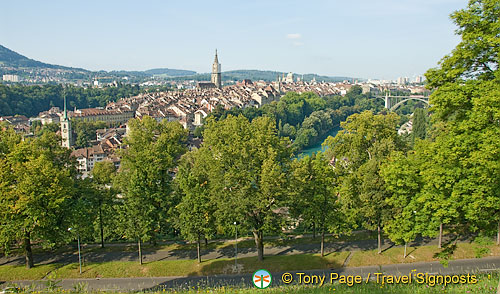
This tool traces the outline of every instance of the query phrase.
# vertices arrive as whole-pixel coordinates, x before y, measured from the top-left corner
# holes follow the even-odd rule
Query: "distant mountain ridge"
[[[83,71],[97,76],[111,74],[118,76],[128,76],[126,75],[141,77],[148,77],[156,75],[168,77],[175,77],[191,75],[197,75],[196,71],[176,69],[162,68],[151,69],[144,71],[131,71],[117,70],[108,72],[106,71],[91,71],[79,68],[74,68],[63,66],[44,63],[36,60],[31,59],[12,50],[0,45],[0,67],[12,67],[16,69],[29,68],[34,68],[41,69],[45,68],[52,69],[58,69]]]
[[[44,63],[36,60],[31,59],[5,47],[0,44],[0,73],[9,73],[5,68],[10,67],[19,70],[28,68],[43,69],[61,69],[68,70],[72,72],[79,72],[79,78],[83,75],[90,77],[87,75],[93,76],[112,75],[117,77],[132,76],[141,79],[157,76],[170,80],[175,80],[180,81],[187,80],[206,81],[210,80],[210,73],[200,73],[190,70],[163,68],[158,68],[141,71],[126,71],[122,70],[106,71],[90,71],[85,69],[69,67]],[[286,78],[287,73],[275,71],[251,70],[234,70],[230,71],[222,72],[222,79],[225,81],[235,81],[247,79],[255,81],[259,80],[270,81],[275,81],[279,77],[285,76]],[[294,73],[294,77],[299,77],[307,81],[314,79],[319,82],[323,81],[328,82],[336,82],[353,79],[350,77],[338,77],[322,76],[315,74],[298,74]]]
[[[175,69],[163,68],[158,68],[154,69],[150,69],[143,72],[153,75],[162,75],[174,77],[175,76],[181,76],[194,75],[198,73],[196,71],[186,70]]]
[[[272,81],[276,81],[280,77],[287,76],[288,73],[275,71],[251,70],[233,70],[231,71],[226,71],[221,73],[223,81],[236,81],[240,80],[249,79],[253,81],[263,80],[268,82]],[[340,82],[346,80],[352,81],[353,77],[327,76],[323,76],[315,74],[301,74],[293,73],[295,81],[297,77],[306,81],[310,81],[314,79],[319,82],[323,81],[328,82]],[[210,80],[210,73],[199,73],[201,74],[189,75],[191,76],[173,77],[169,80],[188,80],[203,81]]]
[[[10,67],[25,68],[40,68],[63,69],[76,69],[74,68],[57,65],[49,64],[34,60],[27,57],[9,49],[1,45],[0,46],[0,66]],[[79,70],[88,71],[79,68],[75,70]]]

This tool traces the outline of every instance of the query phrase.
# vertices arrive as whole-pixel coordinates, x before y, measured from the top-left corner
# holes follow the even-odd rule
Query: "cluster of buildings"
[[[95,164],[95,163],[106,160],[112,162],[117,170],[120,165],[120,159],[116,152],[123,145],[123,138],[126,134],[126,127],[117,127],[119,128],[99,129],[96,132],[96,139],[91,147],[82,148],[74,150],[71,155],[76,158],[78,165],[77,167],[81,177],[85,178],[89,176]]]
[[[20,80],[18,75],[10,74],[5,74],[2,76],[2,80],[6,82],[19,82]]]
[[[41,113],[35,118],[29,119],[25,116],[5,117],[0,117],[0,121],[6,121],[22,132],[29,133],[29,126],[32,121],[39,120],[42,124],[59,123],[63,147],[74,148],[74,138],[71,121],[81,120],[91,122],[104,121],[110,128],[97,130],[95,140],[91,141],[93,146],[74,150],[72,154],[78,161],[78,169],[83,177],[87,177],[95,164],[100,161],[109,160],[119,167],[119,159],[116,155],[116,150],[122,147],[123,138],[126,134],[126,124],[130,119],[149,116],[157,120],[177,121],[182,124],[184,128],[192,130],[196,127],[202,125],[205,117],[217,107],[223,107],[224,109],[254,107],[259,107],[277,100],[288,92],[313,92],[320,96],[335,95],[345,95],[354,84],[346,82],[338,83],[329,83],[312,81],[306,82],[294,77],[292,73],[278,77],[275,82],[253,81],[247,79],[232,85],[222,87],[221,72],[221,66],[216,52],[212,68],[211,80],[207,82],[199,82],[196,88],[176,91],[156,92],[150,92],[112,102],[105,107],[101,108],[75,109],[68,112],[65,101],[64,110],[54,107]],[[394,85],[390,86],[369,82],[360,84],[364,93],[378,94],[387,90],[407,91],[413,94],[426,91],[421,85]],[[201,143],[192,141],[190,147],[195,147]]]

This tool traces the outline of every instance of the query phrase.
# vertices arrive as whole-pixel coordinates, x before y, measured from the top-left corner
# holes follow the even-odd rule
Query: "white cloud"
[[[298,42],[297,41],[293,42],[293,45],[296,46],[301,46],[304,44],[302,42]]]
[[[301,34],[295,33],[290,33],[292,34],[287,34],[286,37],[288,39],[299,39],[301,38]]]

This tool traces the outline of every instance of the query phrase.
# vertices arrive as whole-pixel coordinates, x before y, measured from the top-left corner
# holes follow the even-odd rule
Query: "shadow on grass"
[[[383,253],[390,249],[394,247],[396,245],[393,243],[392,242],[389,246],[384,249],[381,250],[381,253]]]
[[[334,260],[336,256],[341,256],[337,253],[330,253],[323,257],[316,255],[309,254],[301,255],[275,256],[266,256],[263,261],[259,261],[257,257],[242,258],[237,260],[237,265],[235,268],[235,261],[230,259],[210,261],[202,265],[202,268],[197,272],[188,274],[188,276],[203,275],[226,275],[244,273],[251,273],[263,268],[271,272],[278,272],[292,270],[309,270],[314,269],[337,268],[341,267],[341,261]]]
[[[415,247],[407,247],[413,249],[407,253],[407,257],[417,250],[417,248]]]
[[[225,287],[252,287],[252,273],[260,269],[265,269],[273,274],[273,285],[277,285],[281,284],[280,275],[286,271],[308,270],[329,271],[334,268],[340,269],[344,258],[338,253],[330,253],[323,257],[316,255],[308,254],[304,255],[276,256],[266,256],[263,261],[258,261],[257,257],[242,258],[237,260],[237,266],[235,266],[235,261],[230,259],[205,261],[200,264],[200,268],[195,272],[188,273],[188,277],[169,280],[144,291],[160,291],[163,289],[189,289],[198,288]]]

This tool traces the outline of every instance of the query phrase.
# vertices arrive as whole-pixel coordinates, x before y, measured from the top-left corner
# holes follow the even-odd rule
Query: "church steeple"
[[[221,89],[222,85],[221,84],[221,65],[218,60],[218,55],[217,50],[216,48],[214,62],[212,66],[211,82],[218,88]]]
[[[215,55],[214,64],[218,64],[219,63],[218,60],[217,48],[215,51]]]
[[[67,107],[66,96],[65,92],[63,92],[64,98],[64,110],[62,118],[60,122],[61,133],[62,141],[62,146],[68,148],[70,148],[73,144],[73,139],[72,135],[71,122],[69,119],[67,112]]]
[[[67,105],[66,100],[66,96],[64,93],[64,106],[63,119],[66,120],[68,119],[67,112]]]

